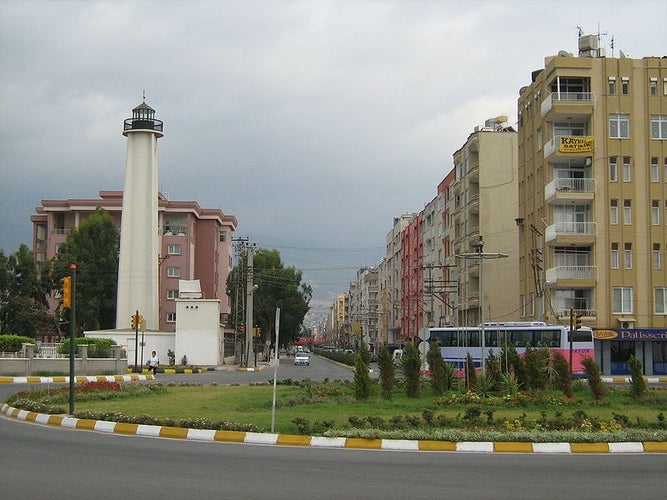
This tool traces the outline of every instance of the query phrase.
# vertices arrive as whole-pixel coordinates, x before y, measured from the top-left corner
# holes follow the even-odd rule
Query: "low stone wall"
[[[47,373],[69,374],[70,368],[70,358],[45,358],[35,357],[35,344],[23,344],[23,357],[9,358],[0,358],[0,376],[29,376]],[[118,374],[127,373],[128,362],[126,358],[121,358],[122,350],[120,346],[112,346],[112,358],[89,358],[87,354],[88,345],[80,345],[74,365],[74,375],[97,375]]]

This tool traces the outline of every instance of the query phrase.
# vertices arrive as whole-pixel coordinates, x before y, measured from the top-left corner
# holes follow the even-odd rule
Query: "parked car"
[[[296,353],[294,361],[294,365],[309,365],[310,363],[310,358],[308,354],[302,351]]]

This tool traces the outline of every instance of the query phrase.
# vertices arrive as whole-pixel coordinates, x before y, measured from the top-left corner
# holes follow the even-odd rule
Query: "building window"
[[[651,115],[650,122],[651,120],[651,139],[667,139],[667,115]]]
[[[658,243],[654,243],[653,246],[652,254],[653,268],[655,270],[660,270],[661,268],[661,259],[660,244]]]
[[[219,234],[219,242],[221,242],[222,243],[227,241],[227,236],[226,231],[220,231]]]
[[[633,287],[613,287],[612,292],[612,312],[615,314],[631,314],[633,311]]]
[[[609,114],[609,138],[629,138],[629,114]]]
[[[650,78],[649,89],[649,95],[652,96],[657,96],[657,86],[658,82],[656,77],[652,77]]]
[[[663,81],[663,95],[666,96],[667,96],[667,78],[664,78]]]
[[[167,315],[167,322],[170,323],[175,323],[176,321],[176,313],[174,312],[169,312]]]
[[[622,95],[629,95],[630,93],[630,82],[629,77],[622,77],[622,82],[621,91]]]
[[[526,299],[525,295],[521,295],[520,298],[520,304],[521,318],[526,317]]]
[[[655,314],[660,314],[662,315],[667,314],[667,287],[658,287],[654,289],[655,305]]]
[[[167,276],[170,277],[180,277],[180,268],[178,267],[168,267],[167,272]]]
[[[652,200],[651,205],[651,219],[652,225],[659,225],[660,223],[660,211],[659,200]]]
[[[631,182],[632,180],[631,160],[630,157],[623,157],[623,182]]]
[[[617,174],[617,158],[615,157],[610,157],[609,160],[609,181],[612,182],[616,182],[618,177]]]
[[[613,198],[610,202],[610,224],[614,225],[618,225],[619,221],[618,200],[614,199]]]
[[[608,79],[608,94],[611,95],[616,95],[616,77],[611,75]]]
[[[619,245],[617,242],[613,242],[612,244],[611,242],[611,268],[614,269],[619,269],[620,265],[619,258]]]
[[[624,225],[631,225],[632,223],[632,213],[631,200],[624,200]]]
[[[529,293],[529,313],[532,318],[535,314],[535,295],[533,292]]]
[[[625,243],[624,246],[624,265],[626,269],[632,269],[632,243]]]
[[[651,160],[650,170],[651,182],[659,182],[659,162],[657,157],[652,157]]]
[[[173,290],[173,289],[167,291],[167,298],[171,300],[175,299],[179,297],[179,290]]]
[[[181,245],[179,244],[169,244],[168,247],[167,251],[169,255],[180,255],[181,253]]]

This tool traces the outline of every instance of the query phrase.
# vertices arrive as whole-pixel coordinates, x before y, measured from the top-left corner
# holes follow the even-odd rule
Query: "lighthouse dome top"
[[[162,137],[163,133],[163,122],[154,118],[155,110],[144,101],[132,110],[132,118],[126,119],[124,122],[124,128],[123,135],[127,135],[129,132],[141,130],[144,131],[153,131],[158,137]]]

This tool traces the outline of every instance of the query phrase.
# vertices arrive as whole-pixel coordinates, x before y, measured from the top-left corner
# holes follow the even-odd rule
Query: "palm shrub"
[[[408,344],[404,349],[404,352],[401,358],[401,364],[406,390],[407,397],[418,398],[420,394],[420,374],[421,362],[418,349],[412,344]]]
[[[430,381],[431,387],[435,395],[442,395],[448,388],[448,384],[446,378],[446,372],[445,363],[443,359],[439,345],[437,342],[431,342],[427,354],[427,360],[431,376]]]
[[[642,372],[642,366],[641,362],[633,355],[631,355],[628,361],[628,363],[631,373],[631,393],[634,398],[639,399],[645,394],[646,390],[646,384]]]
[[[354,372],[354,383],[355,397],[360,400],[364,400],[370,398],[371,388],[371,380],[369,372],[370,364],[370,353],[366,344],[362,340],[357,351]]]
[[[562,392],[564,396],[571,398],[573,395],[573,390],[572,379],[570,375],[570,366],[568,360],[559,352],[555,352],[553,356],[554,382],[555,387]]]
[[[387,348],[383,346],[380,351],[378,358],[378,366],[380,374],[379,375],[382,394],[385,399],[390,399],[396,382],[395,377],[395,368],[392,357]]]
[[[501,365],[499,357],[495,355],[494,351],[491,349],[485,362],[485,372],[489,382],[491,385],[491,390],[494,392],[498,392],[500,388]]]
[[[604,395],[604,385],[601,376],[599,367],[593,358],[589,357],[582,358],[582,363],[585,372],[588,378],[589,387],[595,400],[600,401]]]

